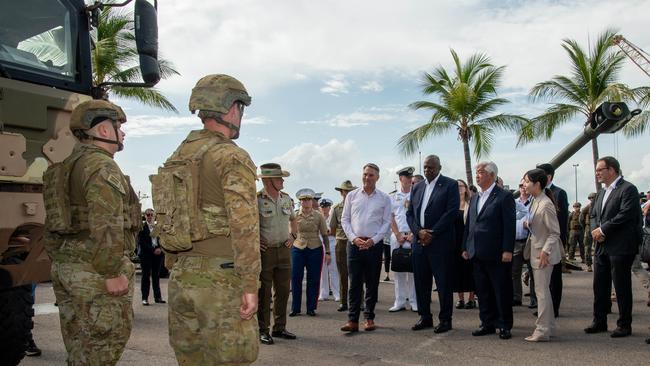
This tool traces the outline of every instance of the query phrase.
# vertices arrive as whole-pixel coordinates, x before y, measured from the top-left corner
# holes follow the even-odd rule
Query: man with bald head
[[[435,155],[429,155],[424,159],[423,170],[425,177],[424,181],[414,186],[411,195],[411,202],[408,207],[406,214],[407,221],[412,233],[413,260],[417,302],[420,319],[411,330],[420,330],[433,327],[432,315],[430,309],[433,276],[435,278],[440,304],[439,323],[434,329],[434,333],[443,333],[452,329],[453,296],[453,268],[455,248],[455,231],[454,223],[459,214],[460,201],[457,180],[440,175],[442,168],[439,157]]]

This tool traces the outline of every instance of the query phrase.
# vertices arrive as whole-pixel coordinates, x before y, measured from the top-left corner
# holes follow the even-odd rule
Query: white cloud
[[[625,177],[630,181],[635,184],[640,191],[646,191],[650,189],[650,153],[647,153],[642,157],[640,166],[637,170],[632,170],[629,174],[625,174],[625,170],[624,173]]]
[[[341,94],[346,94],[350,91],[348,89],[349,83],[345,80],[345,76],[341,74],[337,74],[330,79],[325,81],[325,85],[319,90],[325,94],[329,94],[334,96],[338,96]]]
[[[370,81],[368,82],[367,82],[361,86],[361,90],[367,92],[380,92],[384,90],[384,87],[377,81]]]
[[[255,141],[258,143],[267,143],[271,141],[271,140],[267,138],[255,137],[254,140]]]
[[[200,119],[196,116],[165,116],[143,115],[128,116],[128,122],[124,124],[123,128],[128,138],[135,138],[148,136],[167,135],[182,132],[188,132],[193,129],[198,129],[203,128]],[[243,125],[266,125],[270,121],[264,116],[248,117],[244,116]]]

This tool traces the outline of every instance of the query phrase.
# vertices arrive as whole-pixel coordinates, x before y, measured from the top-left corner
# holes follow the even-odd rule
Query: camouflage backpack
[[[79,228],[72,224],[72,213],[70,207],[70,175],[75,164],[83,154],[78,153],[61,162],[55,163],[48,167],[43,176],[43,194],[46,213],[46,230],[52,233],[63,235],[77,233]]]
[[[230,141],[211,140],[204,144],[188,159],[181,158],[178,153],[181,147],[158,169],[158,174],[149,176],[152,184],[152,197],[154,209],[156,213],[157,233],[160,238],[160,244],[165,251],[174,253],[192,250],[192,241],[199,241],[209,238],[208,229],[200,213],[200,202],[201,192],[199,182],[199,175],[202,158],[212,146]]]

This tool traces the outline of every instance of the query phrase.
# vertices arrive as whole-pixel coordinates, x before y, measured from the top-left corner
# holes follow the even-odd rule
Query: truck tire
[[[25,285],[0,291],[0,355],[3,365],[17,365],[23,359],[31,330],[33,327],[33,322],[32,318],[34,314],[33,305],[33,300],[31,292],[31,285]]]

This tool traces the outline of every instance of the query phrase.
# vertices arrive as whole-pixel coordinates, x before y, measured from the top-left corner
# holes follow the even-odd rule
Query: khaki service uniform
[[[340,304],[346,307],[348,306],[348,277],[347,254],[347,245],[348,239],[342,227],[341,221],[344,205],[344,200],[332,207],[330,214],[331,215],[330,224],[330,228],[331,232],[335,232],[335,237],[336,241],[335,250],[336,263],[339,274],[340,282],[341,299]]]
[[[291,271],[292,267],[290,249],[284,244],[290,238],[289,227],[289,222],[296,218],[293,202],[289,195],[281,191],[276,202],[263,189],[257,193],[257,202],[259,210],[260,237],[268,243],[267,249],[261,253],[261,267],[258,316],[259,328],[260,333],[268,333],[271,323],[270,314],[272,293],[273,295],[273,312],[274,318],[273,331],[277,333],[286,329],[286,310],[290,289]]]
[[[141,226],[139,201],[132,188],[128,179],[122,172],[109,152],[97,146],[78,143],[72,153],[62,164],[68,178],[69,191],[56,195],[54,186],[65,183],[53,173],[51,166],[44,176],[44,197],[47,213],[46,222],[45,247],[52,260],[51,276],[58,307],[63,339],[67,353],[67,364],[72,365],[116,365],[130,336],[133,319],[132,309],[134,266],[129,257],[135,251],[135,237]],[[128,294],[116,296],[107,293],[105,280],[125,275],[129,282]],[[52,218],[56,216],[56,206],[65,209],[70,218],[71,227],[61,230],[53,230]]]
[[[256,319],[242,320],[240,316],[241,297],[245,293],[257,293],[260,267],[258,212],[255,190],[256,169],[247,152],[220,133],[204,129],[191,132],[171,157],[179,159],[189,159],[205,144],[213,144],[203,156],[200,166],[199,203],[201,217],[208,229],[208,239],[192,242],[193,249],[178,253],[171,272],[169,284],[169,331],[170,343],[175,352],[179,365],[241,365],[253,363],[257,358],[259,345]]]

